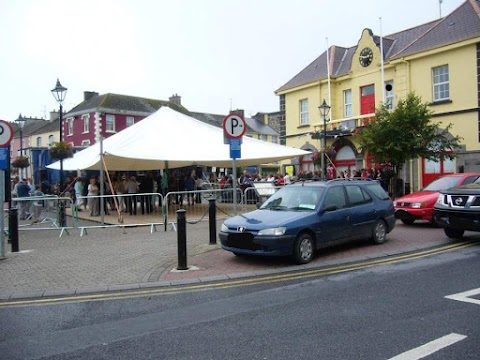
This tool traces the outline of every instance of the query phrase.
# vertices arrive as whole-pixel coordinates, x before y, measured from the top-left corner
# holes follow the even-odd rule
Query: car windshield
[[[275,193],[259,208],[263,210],[290,211],[313,211],[318,204],[325,190],[323,187],[303,186],[286,186]]]
[[[430,183],[430,184],[423,189],[425,191],[439,191],[454,187],[458,185],[461,179],[461,177],[455,176],[448,176],[440,178],[439,178]]]

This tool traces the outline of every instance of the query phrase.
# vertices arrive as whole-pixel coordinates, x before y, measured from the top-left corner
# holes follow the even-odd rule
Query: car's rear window
[[[373,184],[369,184],[365,185],[368,190],[372,192],[375,196],[381,200],[388,200],[389,198],[389,196],[387,192],[382,188],[380,184],[376,183],[371,183]]]

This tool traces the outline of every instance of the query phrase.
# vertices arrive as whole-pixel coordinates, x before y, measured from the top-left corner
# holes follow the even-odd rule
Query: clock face
[[[361,65],[361,66],[365,67],[369,66],[372,62],[373,58],[373,53],[371,49],[367,47],[362,50],[359,57],[359,61]]]

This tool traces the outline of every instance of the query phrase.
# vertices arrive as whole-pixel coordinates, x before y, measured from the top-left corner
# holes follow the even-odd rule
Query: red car
[[[413,224],[415,220],[425,220],[433,222],[433,209],[438,197],[440,191],[461,185],[464,185],[472,183],[480,177],[480,173],[460,173],[442,176],[433,181],[423,189],[417,192],[412,193],[396,199],[394,202],[395,212],[395,217],[400,220],[405,224]]]

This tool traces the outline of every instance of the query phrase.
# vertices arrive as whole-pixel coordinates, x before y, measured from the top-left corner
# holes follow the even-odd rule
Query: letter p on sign
[[[233,139],[238,139],[242,138],[245,133],[247,128],[246,123],[244,119],[241,115],[237,114],[231,114],[224,118],[223,125],[224,132],[227,137]]]

